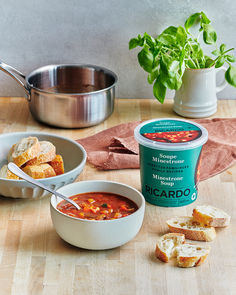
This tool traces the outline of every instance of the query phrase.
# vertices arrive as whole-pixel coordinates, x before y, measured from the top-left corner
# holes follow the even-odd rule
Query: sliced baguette
[[[56,155],[54,159],[53,160],[49,162],[49,166],[50,164],[54,170],[57,176],[58,175],[63,174],[64,172],[64,166],[63,159],[61,155]]]
[[[27,174],[32,177],[32,178],[37,179],[45,178],[45,173],[43,169],[44,168],[39,165],[31,165],[29,166],[30,165],[23,167],[22,170]]]
[[[155,252],[155,256],[159,259],[164,262],[168,262],[171,257],[172,257],[175,247],[180,245],[184,243],[185,241],[185,237],[183,234],[173,233],[169,233],[160,237],[157,243]]]
[[[220,227],[224,227],[229,225],[231,217],[226,213],[222,210],[209,205],[201,205],[203,206],[198,206],[194,209],[193,210],[193,214],[192,212],[193,219],[200,223],[200,224],[205,226]]]
[[[12,179],[19,180],[20,178],[16,175],[11,172],[8,168],[7,165],[4,165],[0,170],[0,178]]]
[[[56,176],[56,174],[53,168],[53,167],[46,163],[38,165],[42,168],[42,169],[44,173],[45,177],[46,178]]]
[[[12,146],[8,153],[8,162],[13,162],[12,155],[15,148],[16,144],[12,145]]]
[[[216,232],[214,228],[215,227],[204,227],[202,226],[191,217],[179,216],[181,217],[170,218],[172,219],[167,220],[167,224],[171,232],[184,234],[186,239],[204,241],[212,241],[216,236]]]
[[[38,155],[40,151],[40,145],[38,139],[35,137],[27,137],[29,138],[24,138],[20,140],[20,141],[16,143],[14,148],[13,149],[11,156],[8,157],[16,164],[16,165],[20,167],[30,160],[38,156]]]
[[[26,164],[27,165],[38,165],[42,163],[46,163],[52,161],[56,156],[56,149],[54,145],[50,142],[46,141],[41,141],[39,142],[40,146],[40,151],[38,155],[38,156],[33,159],[29,160]]]
[[[206,246],[202,246],[190,244],[181,244],[175,248],[175,253],[177,261],[177,266],[186,268],[198,266],[204,262],[210,251],[210,247]]]

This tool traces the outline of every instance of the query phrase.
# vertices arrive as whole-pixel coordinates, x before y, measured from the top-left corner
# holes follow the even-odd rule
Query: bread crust
[[[53,160],[49,162],[49,166],[50,164],[54,170],[57,176],[58,175],[64,174],[64,166],[63,159],[61,155],[56,155],[54,159]]]
[[[177,260],[177,265],[180,267],[184,268],[195,267],[201,265],[206,259],[208,255],[208,253],[203,256],[199,258],[200,257],[178,257]]]
[[[192,215],[194,220],[205,226],[220,227],[225,227],[229,225],[231,217],[222,210],[211,206],[206,206],[202,205],[204,206],[197,206],[197,207],[193,209],[193,211]],[[201,207],[205,208],[209,207],[218,211],[220,216],[220,212],[222,212],[222,216],[220,217],[213,217],[210,212],[207,214],[203,212],[201,212]]]
[[[169,233],[160,237],[156,245],[155,256],[159,259],[164,262],[168,262],[169,260],[172,256],[174,248],[175,247],[185,242],[185,237],[183,234],[175,233]],[[174,244],[174,246],[170,253],[167,253],[163,247],[162,242],[167,239],[172,240]]]
[[[194,218],[190,217],[180,216],[182,217],[178,217],[167,220],[167,224],[171,232],[184,234],[186,239],[201,241],[211,241],[216,237],[216,233],[214,227],[200,227],[200,224],[196,223],[193,219]],[[196,227],[191,229],[189,228],[184,228],[181,226],[177,224],[175,224],[176,221],[181,222],[179,223],[186,221],[187,223],[188,221],[191,226]]]
[[[44,173],[45,177],[46,178],[56,176],[56,174],[53,168],[49,164],[45,163],[44,164],[40,164],[40,166],[42,169]]]
[[[176,248],[175,250],[177,258],[177,265],[180,267],[186,268],[199,266],[200,265],[204,262],[208,255],[210,251],[210,247],[203,247],[198,245],[192,244],[186,244],[184,245]],[[186,251],[185,247],[192,247],[190,248],[192,252],[190,255],[188,251]]]
[[[37,157],[34,158],[30,160],[25,164],[27,165],[38,165],[42,163],[46,163],[52,161],[56,156],[56,148],[51,142],[45,141],[41,141],[39,142],[40,146],[40,151]]]
[[[16,175],[11,172],[7,167],[7,165],[3,165],[1,169],[0,170],[0,176],[1,178],[12,179],[19,180],[20,178]]]
[[[45,178],[45,174],[42,167],[38,165],[31,165],[29,166],[30,165],[23,167],[22,170],[27,174],[32,177],[32,178],[37,179]]]
[[[12,155],[14,151],[16,144],[12,145],[12,146],[8,153],[8,162],[13,162]]]
[[[27,137],[29,138],[25,138],[21,139],[18,143],[17,142],[13,150],[12,155],[11,157],[13,162],[19,167],[20,167],[30,160],[38,156],[38,155],[40,151],[40,145],[38,139],[35,137]],[[26,143],[32,142],[31,143],[29,147],[26,144],[25,148],[26,149],[22,148],[23,142]]]

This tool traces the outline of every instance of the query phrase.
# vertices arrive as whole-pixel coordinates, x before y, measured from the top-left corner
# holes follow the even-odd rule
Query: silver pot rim
[[[112,71],[104,67],[99,66],[91,64],[73,63],[75,64],[52,64],[43,66],[38,68],[34,70],[25,77],[25,82],[26,80],[27,87],[29,90],[33,89],[40,92],[48,94],[58,95],[67,96],[76,96],[94,94],[101,92],[103,92],[112,88],[117,84],[118,78],[116,74]],[[114,79],[114,83],[108,87],[93,91],[88,92],[70,93],[47,91],[36,87],[29,83],[29,79],[33,77],[33,76],[51,68],[70,68],[68,67],[88,68],[93,69],[96,71],[102,71],[107,74],[111,75]]]

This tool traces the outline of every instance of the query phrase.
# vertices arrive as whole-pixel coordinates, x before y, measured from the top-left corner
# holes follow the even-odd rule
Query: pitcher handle
[[[27,95],[27,99],[30,100],[30,90],[25,82],[25,75],[24,75],[19,71],[11,66],[4,63],[5,62],[0,61],[0,70],[1,70],[13,78],[25,91]],[[23,83],[16,75],[20,76],[24,81]]]
[[[223,90],[227,85],[227,81],[224,79],[222,83],[220,85],[216,86],[216,93],[217,93]],[[227,68],[225,67],[222,67],[214,69],[216,70],[216,75],[219,71],[223,70],[221,71],[224,71],[224,74],[227,70]]]

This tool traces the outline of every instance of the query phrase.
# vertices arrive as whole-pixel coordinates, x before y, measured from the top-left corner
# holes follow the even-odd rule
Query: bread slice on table
[[[204,262],[210,251],[210,247],[208,246],[202,246],[190,244],[182,244],[178,246],[177,246],[174,251],[176,256],[177,261],[177,265],[180,267],[184,267],[185,268],[198,266]]]
[[[34,158],[30,160],[25,164],[27,165],[38,165],[42,163],[46,163],[52,161],[56,156],[56,148],[51,142],[45,141],[41,141],[39,142],[40,146],[40,151],[37,157]]]
[[[216,236],[216,232],[214,227],[205,227],[201,226],[198,222],[194,221],[193,217],[189,217],[181,216],[179,217],[175,217],[168,220],[167,219],[167,224],[171,232],[184,234],[186,239],[202,241],[212,241]]]
[[[209,205],[200,205],[202,206],[198,206],[194,209],[193,210],[193,214],[192,212],[193,219],[200,223],[201,225],[217,227],[224,227],[229,225],[230,223],[230,216],[222,210]]]
[[[157,243],[155,252],[155,256],[159,259],[164,262],[168,262],[169,260],[173,255],[173,254],[175,247],[180,245],[184,243],[185,241],[185,237],[183,234],[175,233],[169,233],[160,237]]]
[[[37,157],[40,152],[40,145],[38,139],[35,137],[29,137],[21,139],[19,142],[18,141],[15,145],[11,154],[9,157],[16,165],[20,167],[30,160],[36,157]]]
[[[0,178],[12,179],[19,180],[20,178],[16,175],[11,172],[8,168],[7,165],[4,165],[0,170]]]
[[[61,155],[56,155],[54,159],[53,160],[49,162],[49,166],[50,164],[54,170],[57,176],[58,175],[63,174],[64,172],[64,166],[63,159]]]

